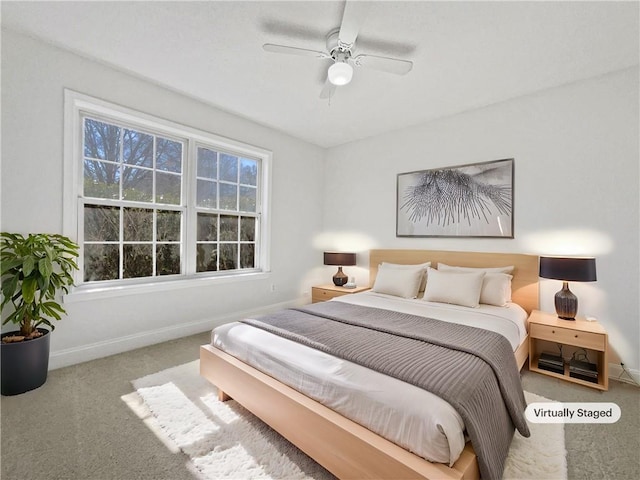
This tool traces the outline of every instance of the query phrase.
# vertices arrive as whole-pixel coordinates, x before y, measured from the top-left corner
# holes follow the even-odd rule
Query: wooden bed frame
[[[218,387],[219,397],[223,401],[233,398],[312,458],[340,479],[405,479],[409,478],[432,479],[479,479],[478,462],[470,442],[451,469],[445,464],[432,463],[400,447],[230,355],[210,345],[202,345],[200,351],[200,374]],[[438,262],[450,265],[474,267],[496,267],[513,265],[512,299],[529,313],[538,307],[538,256],[522,254],[459,252],[418,250],[371,250],[370,255],[370,286],[374,282],[380,262],[415,264],[431,261],[434,268]],[[528,337],[514,354],[520,369],[528,357]]]

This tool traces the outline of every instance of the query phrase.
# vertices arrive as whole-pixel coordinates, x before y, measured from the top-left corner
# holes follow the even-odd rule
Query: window
[[[267,234],[267,192],[270,152],[119,107],[72,92],[66,91],[67,138],[71,148],[69,170],[78,172],[72,188],[74,198],[65,207],[65,224],[74,229],[81,247],[81,277],[77,283],[103,286],[208,276],[217,277],[259,272],[268,270]]]

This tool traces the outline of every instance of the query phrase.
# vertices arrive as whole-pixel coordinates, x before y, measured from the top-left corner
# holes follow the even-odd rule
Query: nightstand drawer
[[[358,293],[368,290],[369,286],[351,288],[339,287],[332,285],[324,285],[322,286],[316,286],[312,287],[312,302],[314,303],[327,301],[336,297]]]
[[[348,292],[336,292],[318,288],[314,288],[312,291],[312,302],[320,302],[329,300],[338,296],[348,294]]]
[[[606,337],[605,335],[559,327],[536,324],[530,324],[530,335],[534,338],[565,344],[602,351],[606,350]]]

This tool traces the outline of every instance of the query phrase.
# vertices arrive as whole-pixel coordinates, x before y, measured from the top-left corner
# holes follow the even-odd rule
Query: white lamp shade
[[[343,62],[336,62],[328,68],[328,78],[331,83],[337,86],[347,85],[351,80],[353,75],[353,67],[347,63]]]

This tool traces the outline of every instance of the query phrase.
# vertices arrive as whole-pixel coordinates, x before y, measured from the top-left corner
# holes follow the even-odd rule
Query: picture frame
[[[396,237],[469,237],[492,238],[514,238],[513,192],[514,186],[514,158],[402,173],[397,175],[397,198]]]

